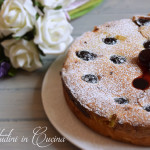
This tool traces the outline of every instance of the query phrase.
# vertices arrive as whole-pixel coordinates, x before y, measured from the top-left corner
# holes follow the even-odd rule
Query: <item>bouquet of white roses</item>
[[[80,1],[76,0],[0,0],[0,78],[6,76],[6,75],[13,76],[16,69],[20,68],[29,71],[33,71],[41,67],[42,67],[42,62],[39,55],[56,54],[60,54],[64,52],[69,45],[73,40],[71,35],[73,28],[68,21],[69,19],[73,19],[78,17],[84,14],[96,6],[102,0],[95,0],[95,2],[92,0],[84,0]]]

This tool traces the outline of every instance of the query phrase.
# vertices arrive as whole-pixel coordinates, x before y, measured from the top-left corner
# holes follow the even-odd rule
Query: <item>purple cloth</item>
[[[2,62],[0,65],[0,78],[1,78],[7,75],[9,70],[11,66],[8,62]]]

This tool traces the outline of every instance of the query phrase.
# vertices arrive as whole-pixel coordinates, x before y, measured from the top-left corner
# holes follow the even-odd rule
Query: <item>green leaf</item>
[[[72,20],[84,15],[93,9],[97,6],[101,4],[103,1],[104,0],[90,0],[90,1],[78,8],[73,10],[69,11],[69,15],[71,19]]]
[[[4,1],[5,0],[0,0],[0,8],[1,8]]]
[[[19,40],[22,38],[20,37],[14,37],[14,39]]]
[[[37,21],[40,15],[37,13],[36,15],[36,19]]]
[[[62,8],[62,6],[58,6],[54,9],[57,10],[58,10]]]
[[[33,5],[36,6],[43,12],[44,6],[39,2],[35,0],[33,0]]]
[[[44,53],[36,44],[36,46],[37,48],[40,54],[40,55],[45,56],[47,55],[45,54]]]
[[[8,72],[8,75],[12,77],[16,75],[17,71],[17,69],[16,69],[12,67],[11,67]]]

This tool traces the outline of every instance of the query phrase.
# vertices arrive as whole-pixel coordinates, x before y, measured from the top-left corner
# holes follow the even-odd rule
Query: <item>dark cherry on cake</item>
[[[144,110],[147,110],[145,111],[150,112],[150,105],[146,106],[144,106]]]
[[[150,69],[150,49],[144,49],[146,50],[142,50],[139,54],[138,59],[140,64],[148,69]]]
[[[150,49],[150,40],[146,41],[143,45],[145,47],[143,48]]]
[[[117,43],[117,39],[112,37],[108,37],[108,38],[103,39],[103,42],[108,45],[113,45]]]
[[[139,77],[133,80],[133,86],[138,89],[145,90],[148,88],[149,88],[150,84],[150,49],[147,49],[143,50],[139,53],[138,60],[143,73],[144,74]],[[148,46],[149,42],[148,44],[145,45]]]
[[[139,26],[146,26],[150,24],[150,18],[145,18],[147,17],[143,18],[144,17],[140,18],[134,22]]]
[[[126,58],[123,56],[116,55],[112,55],[110,58],[111,61],[115,64],[122,64],[126,62]]]
[[[116,103],[121,104],[125,104],[129,103],[128,99],[124,98],[116,98],[114,99]]]
[[[147,89],[149,86],[149,82],[143,78],[143,76],[139,77],[135,79],[134,78],[133,84],[135,88],[143,90]]]
[[[83,51],[78,51],[76,52],[76,56],[79,57],[79,58],[84,60],[85,61],[94,60],[97,56],[98,55],[85,50],[81,50]]]
[[[81,79],[86,82],[89,83],[97,83],[98,81],[98,77],[94,75],[90,74],[89,74],[82,76]]]

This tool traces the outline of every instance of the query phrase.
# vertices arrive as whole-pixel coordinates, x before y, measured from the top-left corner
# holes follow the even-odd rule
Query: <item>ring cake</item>
[[[77,38],[70,48],[65,62],[63,66],[61,74],[63,86],[64,95],[69,106],[76,116],[85,124],[89,127],[102,135],[110,137],[116,140],[127,142],[138,145],[150,146],[150,73],[150,40],[149,42],[150,34],[150,16],[135,16],[131,19],[124,19],[117,21],[109,22],[103,25],[94,27],[93,31],[84,33],[81,37]]]

